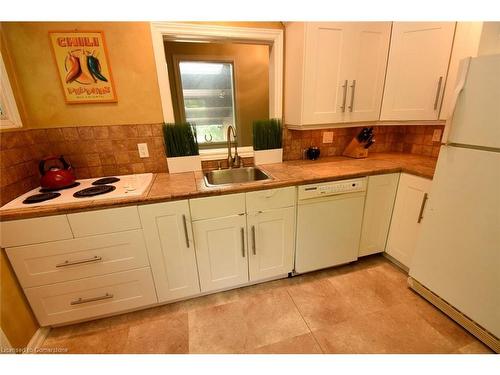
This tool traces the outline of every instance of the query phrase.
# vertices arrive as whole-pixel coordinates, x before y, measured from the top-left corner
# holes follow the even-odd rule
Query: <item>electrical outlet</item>
[[[441,140],[442,130],[438,129],[435,129],[433,133],[432,141],[435,142],[439,142]]]
[[[141,143],[137,144],[137,145],[139,153],[139,157],[141,158],[145,158],[149,157],[149,152],[147,143]]]
[[[323,132],[323,143],[328,144],[333,142],[333,132]]]

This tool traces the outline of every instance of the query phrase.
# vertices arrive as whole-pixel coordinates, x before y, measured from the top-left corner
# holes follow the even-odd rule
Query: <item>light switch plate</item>
[[[442,130],[438,129],[435,129],[433,133],[432,141],[435,142],[439,142],[441,140]]]
[[[139,153],[139,157],[141,158],[145,158],[149,157],[149,154],[148,147],[147,143],[141,143],[137,144],[137,145]]]
[[[323,132],[323,143],[328,144],[333,142],[333,132]]]

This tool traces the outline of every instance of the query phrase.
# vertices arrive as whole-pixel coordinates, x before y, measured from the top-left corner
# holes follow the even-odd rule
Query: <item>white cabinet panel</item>
[[[201,288],[202,292],[217,290],[241,284],[248,282],[248,256],[246,242],[246,220],[245,215],[233,215],[233,216],[197,221],[193,222],[193,227]]]
[[[455,22],[395,22],[393,25],[391,42],[381,114],[380,120],[437,120],[440,111],[442,96],[446,79],[455,28]]]
[[[399,177],[399,173],[379,175],[368,177],[368,183],[366,199],[365,203],[360,243],[359,256],[363,256],[385,251],[385,247],[395,200]]]
[[[483,22],[457,22],[453,45],[444,93],[443,97],[443,101],[439,117],[440,120],[446,120],[449,116],[452,109],[451,106],[457,82],[460,61],[468,57],[474,57],[478,55],[479,45],[483,26]]]
[[[149,262],[141,230],[131,231],[60,241],[10,248],[6,249],[10,261],[23,288],[61,282],[148,266]]]
[[[296,187],[283,187],[285,188],[272,189],[250,192],[246,193],[246,206],[247,212],[253,212],[273,209],[293,206],[296,202]]]
[[[420,229],[419,217],[424,207],[430,188],[432,181],[424,178],[402,173],[399,181],[397,195],[394,207],[389,234],[385,251],[408,268],[410,266],[417,240]]]
[[[199,285],[195,252],[192,237],[191,224],[188,201],[179,201],[140,206],[139,209],[152,270],[158,296],[160,302],[182,298],[199,293],[200,289]]]
[[[285,104],[285,123],[296,127],[357,121],[375,121],[379,118],[389,43],[391,22],[311,22],[307,23],[293,22],[287,25],[286,35]]]
[[[137,209],[137,206],[131,206],[127,207],[123,207],[76,213],[67,215],[72,230],[75,237],[81,237],[129,230],[141,228],[141,225]]]
[[[44,217],[0,222],[0,229],[1,231],[0,242],[1,247],[10,247],[61,240],[73,238],[73,235],[67,219],[66,215],[59,215]]]
[[[383,92],[387,62],[391,29],[391,22],[365,22],[363,23],[353,23],[354,32],[354,41],[351,47],[353,56],[349,60],[349,87],[345,121],[349,122],[378,120],[379,118]]]
[[[198,198],[189,200],[190,208],[193,221],[219,217],[242,214],[245,214],[245,193],[240,193],[238,194],[231,194],[227,195]]]
[[[41,326],[55,325],[79,321],[150,305],[157,303],[154,286],[149,267],[139,269],[61,283],[25,289],[25,293],[35,314]]]
[[[304,102],[303,121],[309,124],[340,122],[343,117],[342,107],[346,94],[344,90],[347,78],[347,65],[343,60],[347,58],[348,48],[352,41],[349,34],[345,29],[349,27],[348,23],[312,22],[306,24],[306,49],[304,73],[304,89],[303,98]]]
[[[295,207],[287,207],[289,208],[276,209],[258,213],[249,214],[247,218],[249,234],[249,268],[250,280],[254,281],[258,280],[286,274],[293,270],[295,243]]]

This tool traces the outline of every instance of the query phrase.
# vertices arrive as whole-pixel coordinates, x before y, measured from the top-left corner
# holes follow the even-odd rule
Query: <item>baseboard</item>
[[[408,277],[408,284],[411,288],[460,325],[490,348],[497,353],[500,353],[500,340],[494,335],[452,306],[448,303],[411,277]]]
[[[394,264],[399,268],[403,270],[403,271],[407,273],[409,272],[409,268],[387,253],[383,251],[382,255]]]
[[[40,327],[34,334],[29,342],[26,347],[26,353],[35,353],[37,348],[41,347],[46,338],[47,338],[51,328],[49,327]]]

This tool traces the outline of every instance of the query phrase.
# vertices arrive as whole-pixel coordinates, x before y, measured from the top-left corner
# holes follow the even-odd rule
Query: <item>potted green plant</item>
[[[167,161],[169,173],[177,173],[201,170],[201,159],[199,155],[199,148],[196,136],[196,130],[190,123],[176,123],[174,124],[164,124],[163,129],[164,138],[166,147]]]
[[[255,166],[256,165],[278,163],[282,162],[283,149],[282,148],[282,130],[281,121],[278,119],[268,119],[266,120],[257,120],[253,122],[253,137],[254,159]]]

